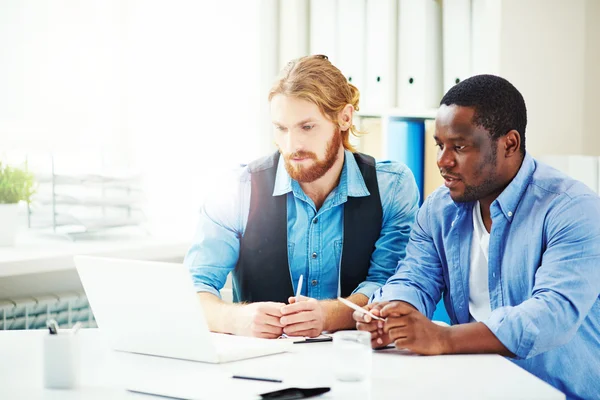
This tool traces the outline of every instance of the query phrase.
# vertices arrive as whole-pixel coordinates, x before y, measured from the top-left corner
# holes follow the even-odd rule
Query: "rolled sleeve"
[[[409,287],[397,288],[387,288],[385,293],[381,290],[376,291],[370,299],[370,303],[378,302],[393,301],[403,301],[408,303],[415,307],[418,311],[425,315],[427,314],[427,309],[420,295],[416,290]]]
[[[207,292],[212,294],[221,299],[222,298],[219,290],[218,290],[214,287],[211,285],[199,281],[194,283],[194,287],[196,292],[198,293],[203,292]]]
[[[249,174],[242,173],[232,182],[236,183],[207,199],[201,210],[197,227],[193,242],[184,260],[184,264],[190,273],[194,287],[197,292],[209,292],[220,298],[220,291],[225,284],[228,274],[233,271],[239,257],[240,239],[243,234],[244,220],[247,216],[249,204]]]
[[[364,281],[354,290],[352,294],[361,294],[368,298],[372,298],[371,297],[382,285],[382,283]]]
[[[375,245],[375,249],[371,258],[371,263],[366,280],[358,286],[354,293],[361,293],[369,298],[382,287],[385,283],[394,273],[399,261],[405,257],[407,244],[418,208],[419,194],[414,177],[409,169],[401,164],[397,164],[398,171],[385,173],[380,179],[381,195],[383,212],[381,233]]]

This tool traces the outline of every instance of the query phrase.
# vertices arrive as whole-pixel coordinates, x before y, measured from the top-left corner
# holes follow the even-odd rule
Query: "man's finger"
[[[392,314],[406,315],[416,310],[411,306],[406,303],[402,302],[393,302],[386,305],[381,309],[380,314],[381,316],[386,317]]]
[[[293,296],[288,298],[288,303],[291,304],[292,304],[303,301],[307,301],[311,299],[312,298],[300,295],[298,296]]]
[[[269,339],[276,339],[281,335],[279,334],[262,333],[258,333],[258,334],[253,335],[258,338]]]
[[[287,335],[291,335],[298,336],[300,332],[308,331],[310,330],[314,330],[316,326],[317,325],[313,322],[304,322],[296,324],[290,325],[289,325],[283,328],[283,332],[287,334]]]
[[[313,329],[308,329],[310,330],[298,331],[292,334],[288,334],[288,336],[297,337],[302,337],[300,336],[307,337],[318,337],[321,333],[317,331],[319,330]]]
[[[282,303],[266,302],[268,303],[262,303],[258,309],[261,313],[277,317],[281,317],[281,309],[284,304]]]
[[[352,318],[357,322],[361,322],[370,323],[372,319],[368,314],[366,314],[362,311],[355,310],[352,315]]]
[[[404,327],[408,326],[408,317],[404,316],[400,317],[390,317],[386,318],[383,328],[383,331],[386,333],[392,329],[395,328],[400,327]]]
[[[315,321],[316,317],[315,313],[311,312],[298,312],[298,313],[287,315],[282,316],[280,319],[280,323],[284,326],[288,326],[294,324],[302,323],[304,322]]]
[[[270,325],[259,324],[255,324],[253,330],[255,333],[260,334],[268,334],[280,336],[282,332],[282,328]]]
[[[356,324],[356,326],[357,330],[364,331],[373,332],[378,330],[377,324],[373,323],[368,324],[364,323],[360,323],[360,322]]]
[[[406,338],[399,338],[394,341],[394,344],[397,349],[406,349],[411,350],[410,346],[411,348],[412,341]]]
[[[254,321],[256,324],[263,325],[268,325],[280,328],[284,326],[280,321],[280,318],[278,317],[273,316],[265,314],[259,314],[255,316]]]
[[[304,311],[310,311],[315,310],[316,302],[308,301],[299,301],[295,303],[281,307],[281,311],[282,315],[287,315],[296,313]]]
[[[387,333],[390,338],[390,339],[395,340],[402,339],[406,339],[408,336],[407,328],[405,327],[397,327],[399,328],[394,328],[390,330]]]

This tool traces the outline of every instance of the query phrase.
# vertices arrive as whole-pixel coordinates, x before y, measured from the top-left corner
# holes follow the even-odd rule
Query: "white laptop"
[[[199,298],[195,292],[189,271],[181,264],[83,256],[75,256],[76,267],[98,326],[107,337],[114,350],[212,363],[220,363],[285,352],[290,348],[290,342],[283,340],[272,340],[217,334],[209,331]]]

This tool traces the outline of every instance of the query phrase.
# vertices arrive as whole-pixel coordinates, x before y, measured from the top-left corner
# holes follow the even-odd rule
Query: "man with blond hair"
[[[376,162],[372,157],[355,152],[349,140],[356,130],[352,122],[354,112],[358,110],[359,92],[325,56],[308,56],[290,62],[284,69],[268,95],[278,152],[253,162],[241,169],[234,183],[232,193],[221,193],[204,203],[195,239],[185,259],[206,314],[210,329],[217,332],[276,339],[283,334],[290,336],[318,336],[321,332],[353,328],[352,311],[337,300],[340,295],[361,306],[366,305],[370,296],[393,274],[399,260],[404,257],[405,248],[418,206],[419,196],[413,175],[405,165],[394,162]],[[228,273],[232,273],[235,304],[224,303],[219,297]],[[301,274],[305,280],[300,296],[294,296]]]

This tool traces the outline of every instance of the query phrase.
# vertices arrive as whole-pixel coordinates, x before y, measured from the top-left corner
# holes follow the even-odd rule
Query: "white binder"
[[[357,87],[360,91],[364,91],[365,61],[365,40],[366,0],[343,0],[339,5],[337,13],[337,26],[338,60],[336,65],[351,83]]]
[[[362,108],[370,110],[384,110],[395,106],[396,90],[397,28],[398,15],[397,8],[397,0],[367,0],[366,17],[366,80],[363,90]]]
[[[398,107],[411,110],[417,110],[437,107],[442,96],[441,6],[436,0],[400,0],[399,6],[398,63]]]
[[[471,0],[444,0],[442,9],[443,19],[443,83],[444,93],[457,83],[471,76]]]
[[[500,75],[500,32],[501,30],[502,2],[495,0],[472,0],[471,16],[472,20],[471,46],[471,59],[472,64],[471,75],[486,74]]]
[[[309,16],[310,32],[309,53],[313,55],[318,54],[327,55],[329,59],[335,66],[337,61],[337,19],[336,15],[337,9],[337,0],[311,0],[310,5],[310,18]]]
[[[282,68],[290,61],[297,58],[308,55],[308,44],[309,36],[308,32],[309,26],[308,20],[309,10],[309,4],[308,0],[280,0],[279,5],[279,66]]]

